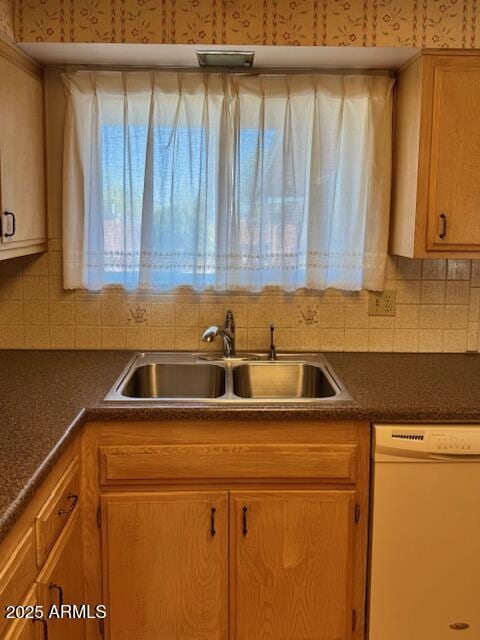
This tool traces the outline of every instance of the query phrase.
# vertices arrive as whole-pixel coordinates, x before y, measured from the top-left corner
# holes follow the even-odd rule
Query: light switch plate
[[[369,292],[368,314],[371,316],[396,316],[396,290],[385,290],[382,292]]]

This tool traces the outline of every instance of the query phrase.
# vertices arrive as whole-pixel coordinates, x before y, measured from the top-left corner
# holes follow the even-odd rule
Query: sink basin
[[[268,362],[270,363],[244,364],[236,367],[233,371],[233,390],[236,395],[243,398],[323,398],[336,396],[336,392],[321,368],[315,365],[307,363],[302,363]]]
[[[262,406],[266,404],[312,404],[325,405],[352,402],[351,397],[322,354],[278,354],[278,359],[274,361],[267,360],[267,354],[257,353],[244,353],[232,358],[223,358],[222,354],[207,353],[146,352],[135,354],[106,396],[105,401],[166,405],[177,403],[197,405],[207,404],[219,406],[230,404],[254,405]]]
[[[132,371],[131,375],[127,377],[121,392],[123,396],[134,398],[217,398],[225,394],[225,370],[218,365],[202,364],[151,363],[140,366]]]

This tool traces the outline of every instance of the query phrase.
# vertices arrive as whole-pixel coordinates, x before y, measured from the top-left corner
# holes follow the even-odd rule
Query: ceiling
[[[391,47],[387,48],[375,47],[271,46],[211,45],[207,46],[197,45],[98,43],[53,43],[17,43],[24,52],[45,65],[91,65],[167,67],[198,67],[196,50],[220,50],[255,51],[254,67],[261,68],[384,70],[394,70],[399,68],[421,50],[416,48]]]

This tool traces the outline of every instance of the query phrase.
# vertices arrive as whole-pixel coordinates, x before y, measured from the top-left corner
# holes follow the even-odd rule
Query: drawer
[[[45,624],[42,620],[38,620],[36,623],[31,619],[20,619],[20,618],[8,624],[6,635],[4,636],[4,640],[35,640],[38,638],[37,631],[37,627],[43,630]],[[34,585],[29,591],[27,596],[21,604],[23,606],[35,606],[37,603],[36,592],[36,588]]]
[[[48,554],[71,515],[78,507],[80,484],[80,474],[77,456],[68,467],[53,490],[50,496],[35,519],[35,528],[38,568],[44,564]]]
[[[356,472],[356,445],[341,445],[261,444],[257,445],[243,444],[190,444],[188,445],[156,445],[142,446],[136,445],[104,446],[100,448],[100,478],[102,484],[119,484],[123,482],[137,482],[182,480],[219,479],[236,480],[249,479],[295,479],[299,480],[316,479],[354,483]]]
[[[5,619],[5,607],[10,604],[15,605],[21,605],[24,601],[27,590],[31,588],[35,580],[37,571],[36,561],[34,531],[31,527],[26,533],[13,552],[7,563],[0,568],[0,637],[3,638],[9,621]]]

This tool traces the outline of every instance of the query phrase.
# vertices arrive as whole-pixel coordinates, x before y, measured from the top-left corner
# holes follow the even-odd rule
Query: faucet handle
[[[269,356],[269,360],[277,360],[276,347],[275,348],[274,337],[275,325],[273,321],[271,321],[270,324],[270,341]]]

